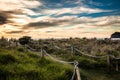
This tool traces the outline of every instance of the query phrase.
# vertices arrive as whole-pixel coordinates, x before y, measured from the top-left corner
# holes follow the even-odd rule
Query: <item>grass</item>
[[[82,67],[81,71],[81,75],[83,80],[120,80],[120,73],[115,73],[113,74],[114,73],[109,73],[104,70],[101,70],[97,69],[99,70],[89,69],[83,69]]]
[[[113,67],[111,71],[108,69],[107,61],[106,58],[99,59],[95,59],[83,56],[73,55],[68,55],[70,56],[65,57],[67,56],[64,57],[60,56],[65,60],[70,61],[77,60],[79,63],[79,65],[78,65],[80,69],[80,72],[82,80],[120,80],[120,71],[118,72],[115,71],[115,68],[113,71]],[[55,53],[58,55],[60,54]]]
[[[22,48],[14,49],[6,49],[2,48],[4,49],[0,49],[0,80],[70,80],[72,75],[73,69],[73,67],[71,65],[67,64],[62,64],[55,62],[49,58],[48,57],[42,58],[38,55],[40,55],[40,53],[32,53],[27,51]],[[107,66],[105,60],[97,60],[81,56],[67,56],[65,60],[71,61],[76,60],[80,61],[79,62],[80,73],[81,75],[82,80],[120,80],[120,73],[118,72],[111,72],[113,73],[108,72]],[[64,58],[59,58],[61,59],[65,58],[63,57]],[[57,55],[56,56],[57,58]]]
[[[16,50],[0,49],[0,80],[70,80],[70,79],[72,75],[72,68],[70,67],[66,67],[66,66],[55,62],[47,58],[42,59],[41,57],[35,54],[28,52],[27,52],[23,50]]]

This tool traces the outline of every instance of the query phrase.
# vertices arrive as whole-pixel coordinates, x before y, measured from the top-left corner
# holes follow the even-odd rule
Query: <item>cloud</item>
[[[85,7],[81,6],[76,6],[78,7],[71,8],[67,8],[53,9],[46,9],[41,11],[41,13],[49,15],[52,15],[53,14],[57,16],[59,15],[66,14],[80,14],[84,13],[89,14],[96,13],[105,12],[109,12],[112,10],[105,10],[94,8]]]
[[[29,22],[29,17],[27,16],[28,14],[31,15],[35,15],[35,13],[30,9],[32,8],[36,8],[42,5],[43,4],[39,1],[35,0],[17,0],[11,1],[13,0],[1,0],[0,3],[1,7],[0,5],[0,25],[6,24],[17,25],[18,26],[26,24]]]
[[[46,31],[46,33],[54,33],[58,31],[56,31]]]
[[[56,23],[44,22],[33,22],[35,23],[30,23],[26,26],[30,27],[39,28],[44,28],[48,27],[55,26],[58,24]]]
[[[12,17],[12,13],[14,12],[4,11],[0,11],[0,25],[5,24],[10,22],[9,19],[10,18]]]
[[[65,16],[57,18],[52,17],[48,16],[50,17],[46,16],[43,16],[45,17],[41,17],[36,19],[32,19],[32,20],[29,24],[25,25],[28,27],[41,28],[51,27],[58,26],[56,27],[61,26],[63,26],[70,25],[72,20],[75,19],[76,16],[70,16],[72,17],[68,16]]]
[[[110,33],[118,29],[120,29],[119,27],[120,25],[120,16],[113,15],[113,10],[102,9],[95,7],[91,7],[84,3],[87,3],[94,6],[102,6],[102,3],[93,2],[93,0],[90,1],[92,2],[86,2],[89,0],[1,0],[0,3],[0,33],[1,33],[7,36],[13,36],[17,37],[25,35],[35,36],[37,38],[38,36],[43,37],[72,37],[83,36],[98,35],[100,35],[96,33],[100,33],[102,36],[104,32],[106,35],[104,36],[108,36],[108,33]],[[98,17],[93,17],[90,15],[98,15]],[[90,16],[82,16],[84,14],[88,15]],[[112,15],[107,16],[108,13]],[[103,16],[104,15],[107,11],[107,14]],[[115,14],[118,14],[118,12],[116,11],[117,13]],[[78,17],[78,16],[80,16],[82,17]],[[97,14],[95,13],[100,13]],[[101,16],[100,16],[99,15],[100,14]],[[117,25],[117,29],[116,27]]]
[[[114,24],[120,25],[120,16],[107,16],[98,18],[95,19],[97,22],[92,25],[98,26],[102,26],[100,27],[105,26],[109,26],[116,25]]]
[[[0,5],[0,10],[5,11],[9,11],[21,9],[26,8],[35,8],[42,5],[43,4],[36,0],[13,0],[15,1],[11,0],[1,0],[0,3],[1,7]],[[8,5],[9,5],[9,6],[8,7]]]
[[[25,6],[23,7],[32,8],[36,8],[43,5],[44,4],[37,0],[24,0],[20,2]]]
[[[35,22],[31,22],[31,18],[28,16],[26,15],[33,15],[46,14],[46,16],[51,15],[55,14],[53,15],[55,16],[56,14],[56,16],[64,14],[79,14],[86,13],[88,14],[102,12],[108,12],[109,10],[94,9],[87,7],[83,6],[79,6],[70,8],[71,7],[67,8],[60,8],[56,9],[58,8],[50,9],[50,8],[42,10],[39,6],[41,6],[45,3],[42,3],[42,1],[34,0],[33,1],[29,0],[20,0],[22,1],[16,0],[12,1],[10,0],[6,0],[4,1],[0,1],[2,6],[0,6],[0,7],[2,14],[4,13],[7,15],[1,16],[1,19],[4,20],[0,22],[2,24],[6,22],[11,22],[13,26],[14,25],[24,25],[28,24],[28,26],[39,26],[44,27],[44,26],[48,27],[53,26],[62,25],[66,23],[66,25],[70,23],[70,22],[69,20],[76,19],[76,18],[69,17],[65,18],[64,16],[61,18],[53,18],[49,17],[45,19],[47,21],[44,21],[39,18],[41,20],[39,20]],[[69,1],[68,0],[63,3],[82,3],[83,0],[79,0]],[[41,13],[37,13],[30,9],[32,8],[36,8],[42,11],[39,12]],[[78,23],[85,22],[81,20],[80,20],[81,22],[77,19],[78,21],[74,20],[76,21],[70,21],[74,23]],[[71,18],[72,19],[67,19],[67,18]],[[9,6],[7,6],[8,4],[9,2]]]
[[[71,4],[79,4],[83,2],[85,0],[66,0],[65,3],[69,4],[73,3]]]
[[[4,33],[9,34],[14,34],[23,33],[23,31],[7,31]]]
[[[6,17],[2,16],[1,15],[0,13],[0,25],[3,24],[5,24],[7,20]]]
[[[0,25],[6,24],[17,25],[19,26],[17,21],[20,21],[21,18],[25,19],[23,21],[28,18],[26,17],[25,16],[22,12],[22,11],[15,10],[13,11],[0,11]],[[24,17],[23,17],[19,15],[24,15]],[[23,22],[24,23],[19,23],[21,24],[25,23]],[[17,20],[14,20],[15,19]]]
[[[46,16],[43,16],[45,17],[40,17],[35,19],[31,19],[33,20],[28,24],[25,26],[28,27],[39,28],[54,27],[63,27],[72,26],[70,25],[74,26],[78,26],[82,25],[82,24],[87,26],[87,25],[91,26],[102,27],[108,26],[106,27],[110,26],[115,25],[115,24],[120,25],[119,22],[120,24],[120,17],[118,16],[111,16],[99,17],[95,18],[91,17],[84,17],[70,16],[57,17],[57,18],[52,17],[48,16],[50,17]]]

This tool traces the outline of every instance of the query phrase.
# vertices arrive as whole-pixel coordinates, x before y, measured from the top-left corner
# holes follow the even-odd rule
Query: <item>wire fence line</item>
[[[95,56],[88,54],[85,53],[74,47],[74,50],[85,56],[98,59],[104,58],[109,56],[111,58],[116,60],[120,60],[120,58],[116,58],[115,56],[109,54],[101,56]],[[31,51],[38,52],[37,50],[32,48],[28,45],[25,45],[25,47]],[[59,49],[60,49],[63,50],[61,49],[66,50],[66,49],[61,48],[58,46],[54,44],[53,43],[54,47],[54,48]],[[49,55],[48,53],[47,55]]]
[[[25,49],[26,48],[32,51],[37,52],[36,49],[34,49],[27,45],[25,45]]]
[[[65,63],[63,64],[67,63],[74,64],[75,62],[76,61],[69,62],[61,60],[58,59],[54,57],[48,53],[47,52],[45,49],[41,49],[44,55],[46,55],[51,58],[51,59],[60,63]],[[28,49],[32,51],[36,51],[36,50],[27,45],[26,47],[30,48]]]
[[[48,53],[47,54],[46,50],[43,49],[43,52],[46,53],[44,54],[48,56],[55,61],[57,61],[57,62],[65,64],[66,63],[74,63],[74,61],[70,62],[65,61],[61,60],[58,59],[52,56]]]
[[[77,79],[77,80],[81,80],[80,73],[79,72],[79,68],[76,66],[78,66],[78,62],[76,60],[71,62],[67,62],[67,61],[60,60],[52,56],[48,53],[47,54],[46,50],[43,49],[43,50],[46,56],[47,55],[48,56],[53,60],[60,63],[67,64],[72,64],[70,63],[74,64],[74,69],[73,74],[71,80],[74,80],[75,76],[76,73]]]
[[[88,54],[85,53],[74,47],[73,47],[75,51],[76,51],[85,56],[91,57],[94,58],[102,58],[107,56],[108,55],[100,56],[95,56]],[[54,45],[57,49],[58,48],[63,49],[55,45],[55,42]],[[71,49],[70,47],[69,49]],[[65,50],[65,49],[64,48],[64,50]]]
[[[72,64],[70,63],[74,64],[74,69],[73,74],[71,80],[74,80],[75,76],[75,72],[76,74],[77,80],[81,80],[81,78],[78,66],[78,61],[74,60],[76,61],[69,62],[61,60],[58,59],[52,56],[46,52],[47,51],[43,49],[43,51],[45,54],[46,55],[50,57],[51,59],[60,63],[67,64]]]
[[[55,43],[52,43],[53,47],[60,50],[67,50],[67,49],[57,46]]]
[[[75,51],[76,51],[85,56],[87,56],[93,58],[98,58],[98,59],[107,57],[108,56],[114,59],[119,60],[120,60],[120,58],[116,58],[115,56],[109,54],[100,56],[96,56],[88,54],[85,53],[74,47],[73,47]],[[55,44],[54,42],[53,45],[54,45],[56,49],[61,49],[63,48],[61,48],[56,45]],[[66,49],[62,49],[64,50],[66,50]],[[69,47],[69,49],[70,49],[70,48]]]
[[[71,80],[74,80],[76,75],[77,79],[77,80],[81,80],[79,69],[77,64],[75,64],[75,61],[69,62],[58,59],[55,57],[54,57],[48,53],[47,52],[46,50],[41,48],[41,54],[48,56],[48,57],[57,62],[65,64],[74,64],[74,69],[73,74]],[[107,63],[110,64],[112,63],[110,62],[111,60],[110,61],[111,58],[116,60],[120,60],[120,58],[116,58],[115,56],[107,54],[108,55],[99,56],[95,56],[90,54],[86,54],[86,53],[73,46],[71,46],[70,50],[71,48],[71,52],[72,50],[75,51],[79,52],[80,54],[88,57],[99,59],[103,58],[107,58]],[[53,43],[52,48],[53,48],[61,50],[66,50],[68,49],[62,48],[60,47],[54,44]],[[28,45],[25,46],[25,47],[34,52],[37,51],[35,52],[39,52],[37,50],[32,48]],[[116,64],[118,65],[117,62]],[[116,68],[116,70],[117,70],[117,69]]]
[[[100,56],[95,56],[88,54],[85,53],[76,48],[74,48],[76,51],[85,56],[91,57],[94,58],[103,58],[107,56],[108,55]]]
[[[41,49],[42,54],[41,52],[41,54],[47,55],[49,57],[53,60],[60,63],[67,64],[74,64],[74,69],[73,74],[70,80],[74,80],[75,79],[75,75],[76,73],[77,80],[81,80],[80,74],[78,66],[78,61],[74,60],[76,61],[72,61],[70,62],[61,60],[54,57],[48,53],[47,52],[45,49]],[[27,45],[26,44],[26,48],[28,48],[32,51],[36,51],[36,50]]]
[[[119,60],[120,58],[116,58],[115,56],[109,54],[101,56],[95,56],[88,54],[85,53],[76,48],[74,48],[76,51],[85,56],[91,57],[94,58],[104,58],[108,56],[114,59]]]
[[[63,49],[57,46],[53,46],[58,49]]]
[[[115,65],[114,66],[116,67],[115,70],[118,71],[119,71],[119,67],[117,66],[119,66],[119,62],[120,58],[118,58],[113,55],[108,54],[99,56],[95,56],[93,55],[87,54],[81,51],[73,46],[71,46],[71,53],[75,53],[75,51],[79,52],[80,54],[91,58],[98,59],[106,58],[107,64],[110,68],[112,64],[113,65],[114,62]]]

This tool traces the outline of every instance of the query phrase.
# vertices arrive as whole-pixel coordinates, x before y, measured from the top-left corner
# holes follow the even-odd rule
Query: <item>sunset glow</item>
[[[120,32],[120,1],[118,0],[1,0],[0,3],[0,37],[3,36],[4,36],[8,38],[14,37],[12,38],[18,38],[22,36],[30,36],[34,38],[61,38],[78,37],[82,38],[83,37],[92,38],[90,37],[105,38],[109,38],[111,34],[117,31],[118,32]]]

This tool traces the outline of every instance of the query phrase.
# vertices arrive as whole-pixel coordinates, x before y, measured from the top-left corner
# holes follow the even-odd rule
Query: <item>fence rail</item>
[[[48,53],[47,52],[45,49],[41,49],[41,52],[42,56],[46,55],[52,59],[53,60],[60,63],[67,64],[74,64],[74,70],[71,80],[74,80],[75,76],[75,72],[76,74],[77,80],[81,80],[81,78],[78,66],[78,62],[76,60],[74,61],[69,62],[67,61],[60,60],[54,57]],[[27,45],[25,46],[33,51],[37,51],[36,50]]]
[[[67,64],[74,64],[74,69],[73,74],[71,80],[74,80],[76,74],[77,80],[81,80],[80,74],[78,66],[78,64],[76,64],[76,61],[73,61],[69,62],[58,59],[54,57],[48,53],[47,52],[45,49],[41,49],[41,53],[44,58],[45,55],[49,57],[53,60],[60,63]],[[116,58],[115,56],[111,55],[110,55],[96,56],[88,54],[85,53],[74,47],[71,47],[71,51],[73,54],[75,50],[76,51],[80,53],[80,54],[88,57],[93,58],[99,59],[107,57],[105,58],[107,58],[107,62],[110,67],[111,62],[110,64],[110,58],[111,58],[117,61],[116,64],[116,70],[117,72],[119,68],[118,67],[118,61],[116,60],[120,60],[120,58]],[[37,52],[37,50],[30,47],[31,46],[26,45],[25,47],[31,50],[32,51]],[[53,47],[57,49],[63,50],[67,50],[66,49],[62,48],[59,47],[54,44],[53,43]]]

